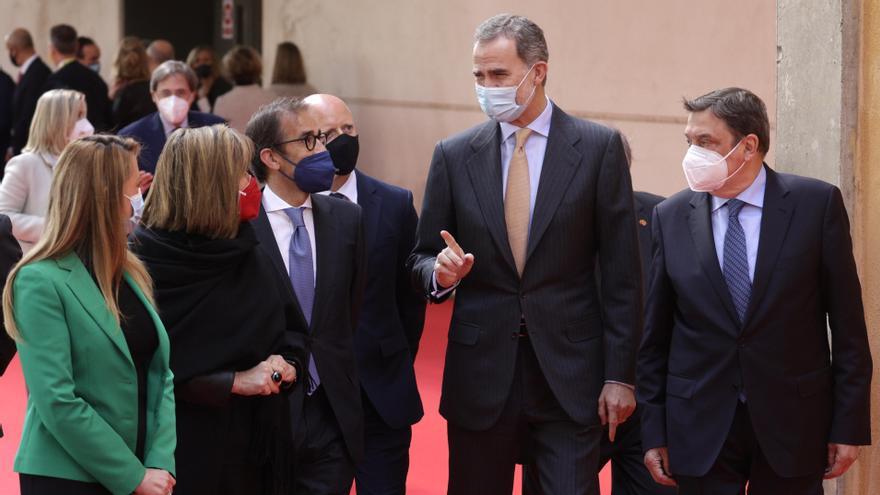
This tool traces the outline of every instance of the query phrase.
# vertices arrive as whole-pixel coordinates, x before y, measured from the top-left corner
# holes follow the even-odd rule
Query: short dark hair
[[[700,112],[708,109],[718,118],[724,121],[737,140],[741,139],[750,134],[756,135],[759,141],[758,150],[765,156],[769,149],[769,122],[766,107],[763,101],[753,93],[743,88],[730,87],[713,91],[691,100],[683,99],[684,108],[689,112]]]
[[[259,156],[262,149],[273,148],[275,144],[283,140],[282,118],[284,114],[298,115],[306,110],[307,106],[301,98],[289,97],[283,97],[261,106],[248,122],[245,133],[255,144],[255,154],[252,164],[252,171],[259,181],[265,182],[268,176],[268,171]]]
[[[60,24],[53,26],[50,30],[50,41],[55,50],[61,54],[74,56],[77,52],[77,32],[73,27],[67,24]]]
[[[93,39],[85,36],[81,36],[77,38],[77,47],[76,54],[77,58],[83,58],[83,51],[84,47],[93,45],[96,46],[96,44]]]
[[[261,78],[262,70],[262,62],[259,53],[254,49],[248,46],[238,45],[228,51],[223,57],[222,62],[227,76],[237,85],[247,85],[259,83]]]

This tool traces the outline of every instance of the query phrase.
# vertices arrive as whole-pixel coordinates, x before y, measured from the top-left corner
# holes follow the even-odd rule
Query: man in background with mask
[[[568,116],[546,97],[544,87],[548,72],[548,51],[542,29],[524,17],[502,14],[487,20],[477,28],[473,53],[477,100],[492,120],[438,143],[433,154],[414,251],[409,260],[415,284],[432,302],[441,302],[456,292],[445,365],[440,411],[449,423],[449,494],[508,494],[512,491],[514,467],[520,450],[529,445],[544,495],[593,494],[602,424],[609,424],[610,439],[634,409],[635,357],[642,321],[640,264],[630,175],[618,131]],[[596,270],[601,271],[601,284],[597,284]]]
[[[138,157],[139,169],[152,177],[160,154],[169,135],[178,128],[192,128],[224,123],[223,119],[215,115],[189,110],[196,94],[197,78],[191,68],[181,61],[167,61],[156,68],[151,77],[150,88],[152,99],[159,110],[134,122],[119,131],[119,135],[132,137],[143,145]]]
[[[100,64],[101,52],[99,47],[92,38],[81,36],[78,39],[78,46],[76,54],[77,61],[90,69],[96,73],[100,74],[101,65]]]
[[[423,416],[423,409],[416,383],[413,366],[424,324],[425,302],[412,288],[405,261],[413,248],[418,217],[413,206],[413,197],[411,192],[380,181],[355,169],[359,152],[358,131],[349,107],[335,95],[317,94],[303,99],[322,131],[328,137],[326,146],[337,170],[329,195],[356,203],[362,207],[367,255],[367,278],[363,306],[355,339],[355,347],[365,420],[365,457],[356,470],[357,491],[359,495],[401,495],[405,493],[413,425]]]
[[[31,120],[35,111],[37,101],[43,92],[46,81],[51,74],[51,70],[35,52],[33,40],[29,32],[21,28],[17,28],[7,35],[5,40],[11,63],[18,68],[18,72],[13,78],[17,81],[13,98],[13,116],[11,142],[11,149],[8,153],[8,159],[20,153],[27,142]],[[7,154],[7,149],[1,151]]]
[[[645,462],[657,483],[679,486],[679,494],[743,494],[748,481],[750,493],[785,494],[822,494],[822,480],[841,476],[857,458],[860,445],[870,444],[869,398],[872,369],[859,281],[853,254],[847,214],[839,188],[818,180],[775,172],[762,161],[769,148],[769,124],[764,103],[754,94],[741,88],[726,88],[686,101],[688,151],[682,163],[689,187],[654,208],[653,253],[645,330],[638,361],[638,388]]]
[[[291,347],[302,350],[306,370],[299,370],[300,380],[290,396],[293,427],[293,439],[291,493],[348,495],[357,465],[364,456],[364,421],[354,348],[354,335],[360,313],[365,275],[365,256],[360,207],[353,202],[317,194],[331,188],[335,172],[333,161],[324,146],[326,137],[302,100],[282,97],[260,108],[247,124],[246,133],[255,143],[256,154],[252,170],[260,182],[265,183],[259,215],[252,223],[261,249],[272,264],[289,309],[287,338]]]

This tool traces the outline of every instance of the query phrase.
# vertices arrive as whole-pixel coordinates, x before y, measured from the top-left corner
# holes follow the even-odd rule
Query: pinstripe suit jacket
[[[529,236],[526,262],[522,276],[518,276],[506,232],[503,204],[499,125],[493,120],[437,143],[432,159],[415,249],[409,260],[416,286],[430,298],[434,260],[445,245],[439,235],[441,228],[451,232],[466,251],[475,254],[474,268],[458,287],[449,335],[440,411],[447,420],[468,429],[481,430],[494,425],[510,392],[519,341],[513,335],[524,317],[542,371],[561,406],[574,421],[583,424],[597,424],[597,399],[605,379],[633,383],[635,355],[641,327],[641,276],[631,181],[618,132],[594,123],[573,118],[554,105],[546,151]],[[602,271],[602,285],[597,287],[595,269]]]

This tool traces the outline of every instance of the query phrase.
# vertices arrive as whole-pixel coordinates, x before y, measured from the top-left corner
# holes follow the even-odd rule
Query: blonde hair
[[[73,90],[60,89],[47,91],[38,99],[33,119],[30,126],[28,140],[23,151],[34,153],[45,153],[57,156],[61,154],[68,142],[69,135],[75,124],[81,117],[81,109],[85,102],[85,97],[83,93]]]
[[[222,238],[232,239],[237,235],[240,221],[239,200],[239,181],[246,172],[253,155],[254,146],[249,138],[221,124],[207,127],[178,129],[170,136],[159,157],[154,180],[146,200],[142,220],[145,227],[203,235],[213,239]]]
[[[129,36],[122,39],[120,45],[114,65],[116,73],[117,80],[122,81],[137,81],[150,79],[149,60],[145,48],[141,39],[133,36]]]
[[[153,303],[152,282],[144,266],[127,248],[127,232],[128,218],[123,212],[122,206],[127,200],[124,194],[124,184],[132,172],[131,168],[140,147],[133,139],[107,135],[96,135],[76,140],[69,144],[60,157],[54,171],[44,233],[38,242],[10,272],[3,295],[4,322],[9,335],[16,340],[20,340],[20,333],[14,319],[14,281],[21,267],[46,259],[57,259],[73,252],[90,262],[94,275],[107,307],[118,323],[121,319],[116,295],[124,273],[128,273],[149,301]]]

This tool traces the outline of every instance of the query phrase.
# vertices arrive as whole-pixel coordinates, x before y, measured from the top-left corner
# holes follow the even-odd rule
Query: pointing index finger
[[[455,239],[449,232],[445,230],[441,230],[440,234],[443,239],[448,247],[455,252],[458,256],[462,257],[464,256],[464,252]]]

